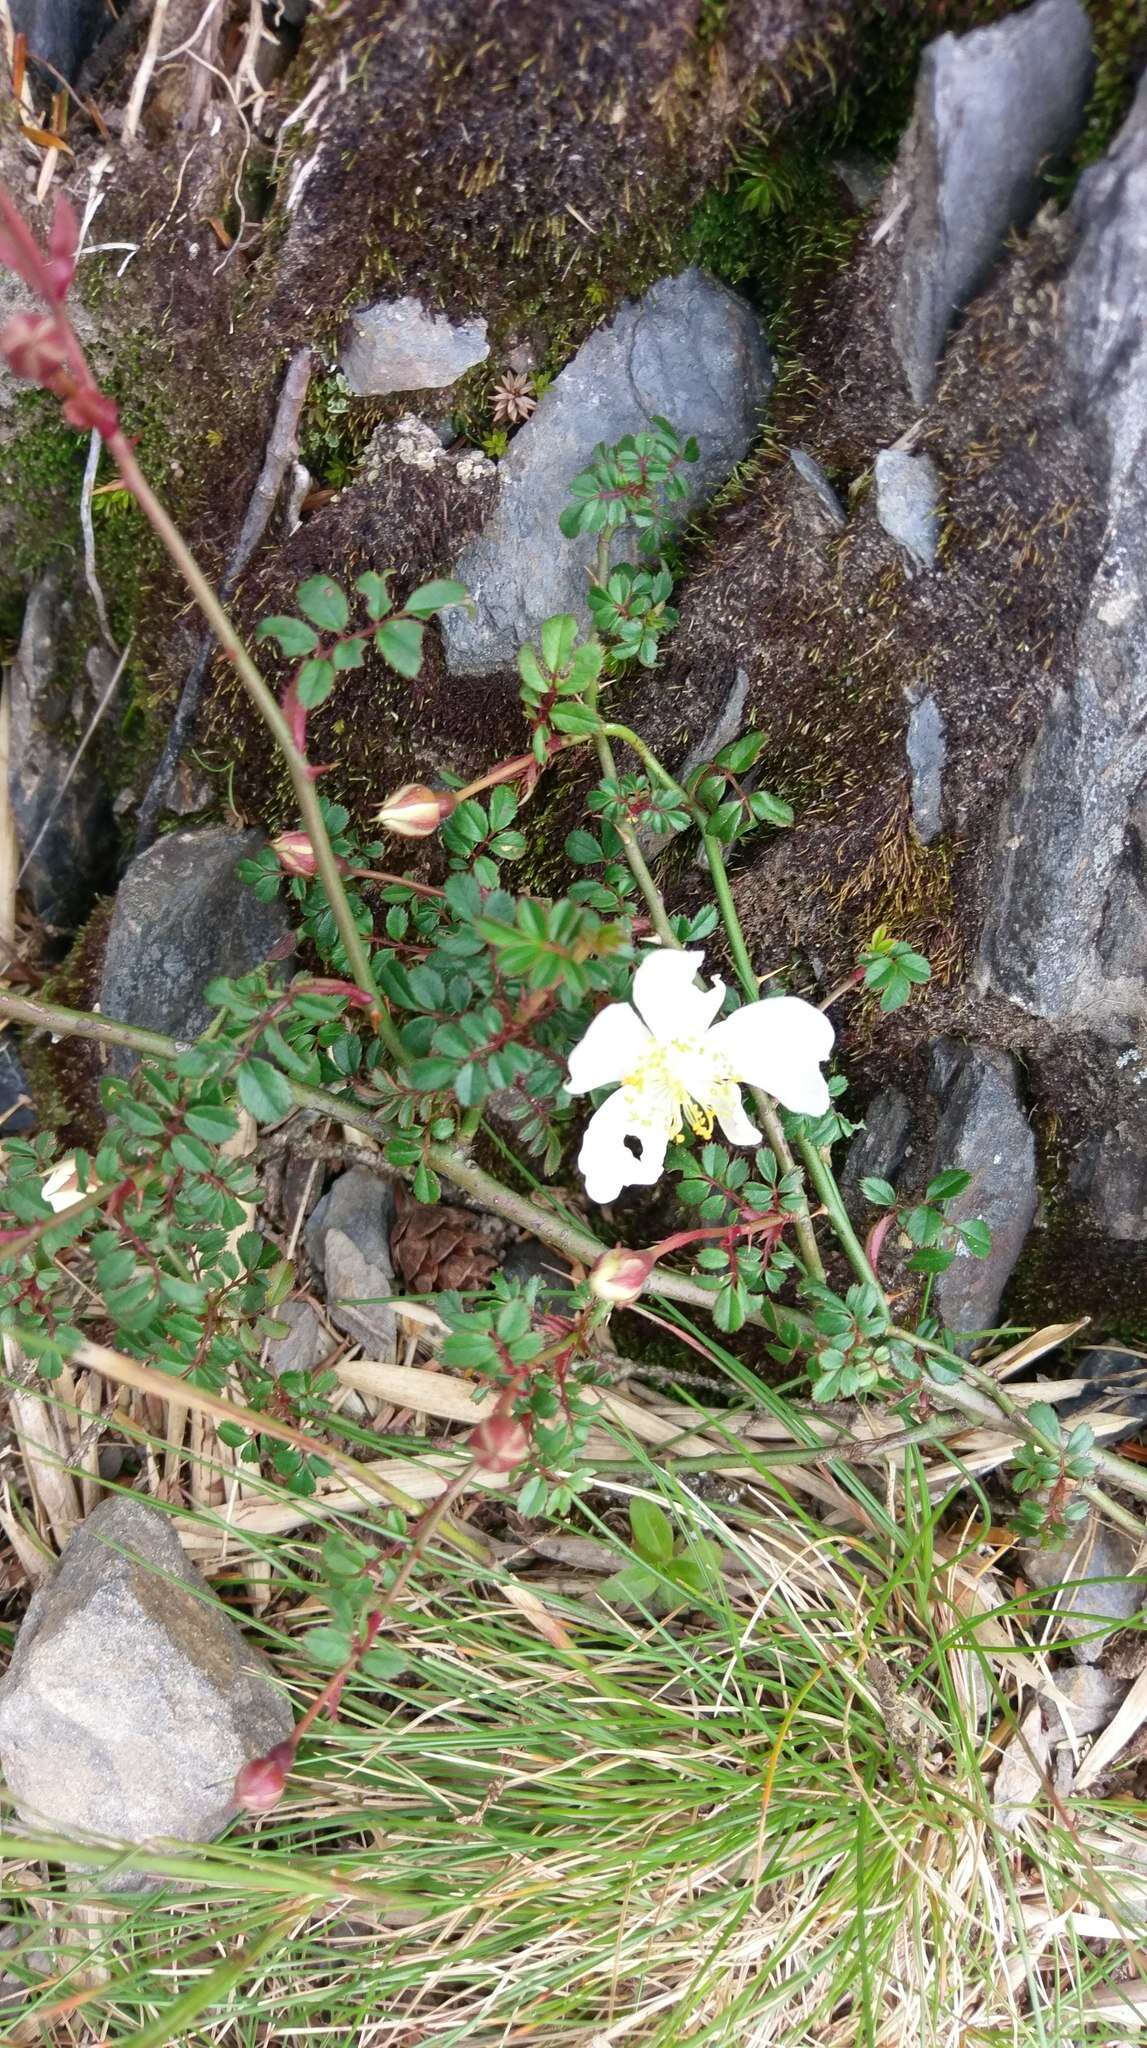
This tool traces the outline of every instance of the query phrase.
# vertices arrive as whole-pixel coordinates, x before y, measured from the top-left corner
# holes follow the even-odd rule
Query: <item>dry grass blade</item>
[[[68,1469],[74,1447],[65,1442],[56,1409],[24,1382],[32,1369],[11,1337],[3,1336],[8,1409],[32,1497],[39,1511],[42,1528],[49,1533],[57,1549],[61,1549],[83,1516],[75,1483]]]

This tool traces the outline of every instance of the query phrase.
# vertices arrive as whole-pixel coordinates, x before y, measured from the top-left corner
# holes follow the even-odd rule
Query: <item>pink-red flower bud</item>
[[[118,408],[115,401],[92,383],[76,386],[66,398],[62,408],[63,416],[67,423],[81,430],[95,429],[107,441],[118,431],[119,421]]]
[[[290,1737],[274,1746],[267,1754],[249,1761],[237,1773],[234,1790],[235,1805],[242,1811],[253,1814],[270,1812],[282,1796],[295,1756],[295,1741]]]
[[[289,831],[281,834],[271,842],[271,847],[280,865],[287,874],[312,878],[317,872],[317,859],[311,839],[302,831]]]
[[[589,1274],[589,1286],[599,1300],[612,1306],[629,1305],[639,1299],[657,1262],[657,1250],[643,1251],[619,1247],[602,1255]]]
[[[377,822],[387,830],[399,836],[415,838],[433,835],[456,808],[456,797],[449,791],[435,792],[425,785],[411,783],[403,786],[387,799],[377,816]]]
[[[467,1441],[478,1465],[489,1473],[505,1476],[515,1471],[529,1455],[530,1433],[527,1424],[520,1418],[495,1413],[483,1419],[471,1433]]]

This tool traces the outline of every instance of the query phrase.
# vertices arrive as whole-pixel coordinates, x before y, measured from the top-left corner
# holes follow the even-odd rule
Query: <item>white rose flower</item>
[[[591,1200],[611,1203],[625,1186],[650,1186],[661,1176],[669,1143],[682,1137],[686,1125],[707,1140],[716,1122],[731,1145],[756,1145],[761,1135],[745,1113],[740,1090],[743,1083],[766,1090],[793,1113],[823,1115],[831,1101],[821,1067],[834,1045],[834,1029],[823,1012],[799,998],[779,997],[749,1003],[717,1023],[726,985],[716,978],[707,990],[693,986],[705,955],[662,947],[644,956],[633,979],[632,1003],[612,1003],[597,1015],[569,1057],[568,1093],[579,1094],[618,1084],[589,1120],[578,1161]]]

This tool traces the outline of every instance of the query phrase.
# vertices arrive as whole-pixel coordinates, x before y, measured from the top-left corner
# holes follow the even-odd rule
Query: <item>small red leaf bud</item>
[[[398,836],[415,838],[431,836],[456,807],[456,797],[449,791],[435,792],[425,785],[412,783],[403,786],[387,799],[377,816],[377,823]]]

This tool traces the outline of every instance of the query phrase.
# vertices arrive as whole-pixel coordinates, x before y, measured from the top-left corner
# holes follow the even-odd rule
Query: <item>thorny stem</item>
[[[426,1164],[489,1210],[517,1224],[571,1260],[592,1266],[608,1247],[587,1231],[566,1222],[500,1183],[473,1162],[445,1145],[431,1144],[426,1151]],[[944,1361],[979,1385],[930,1385],[930,1395],[937,1405],[956,1409],[973,1420],[998,1429],[1005,1417],[1023,1438],[1049,1449],[1040,1431],[998,1384],[942,1345],[913,1331],[894,1327],[888,1333]],[[0,990],[0,1016],[63,1035],[86,1037],[163,1058],[175,1057],[186,1048],[164,1035],[90,1013],[55,1006]],[[379,1121],[370,1111],[321,1089],[290,1083],[296,1104],[376,1135]],[[295,1443],[322,1450],[335,1464],[374,1485],[369,1469],[283,1426],[220,1402],[220,1410]],[[789,1333],[814,1341],[816,1327],[804,1312],[763,1300],[759,1311],[749,1317],[782,1337]],[[1128,1460],[1096,1450],[1095,1465],[1109,1480],[1139,1498],[1147,1499],[1147,1473]],[[712,1294],[686,1276],[658,1271],[651,1285],[655,1291],[686,1306],[711,1309]],[[84,1341],[75,1354],[77,1361],[107,1371],[112,1360],[122,1377],[145,1374],[147,1368]],[[1085,1483],[1079,1490],[1112,1521],[1140,1538],[1143,1532],[1136,1518],[1098,1487]],[[196,1395],[207,1406],[213,1397]]]
[[[366,945],[358,932],[308,763],[295,744],[287,719],[183,538],[142,473],[126,435],[120,430],[109,437],[107,446],[122,479],[175,564],[215,636],[232,661],[246,693],[268,729],[285,762],[347,958],[360,989],[371,998],[374,1024],[392,1056],[402,1064],[405,1056],[399,1035],[378,991]]]

